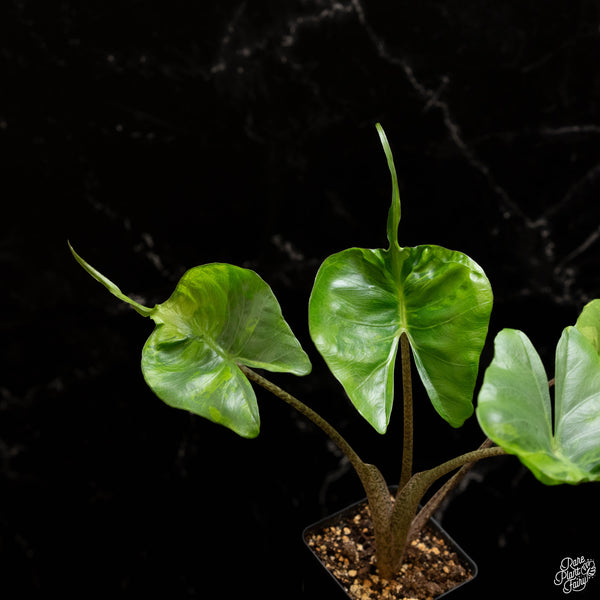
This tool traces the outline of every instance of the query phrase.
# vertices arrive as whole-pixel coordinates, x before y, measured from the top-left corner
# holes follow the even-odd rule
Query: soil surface
[[[410,544],[397,577],[393,580],[385,580],[379,577],[375,562],[375,545],[371,518],[368,505],[360,504],[343,515],[339,521],[320,530],[312,530],[307,535],[307,543],[326,567],[338,580],[351,597],[360,600],[378,599],[389,600],[432,600],[473,577],[470,567],[457,553],[452,545],[434,525],[428,524]]]

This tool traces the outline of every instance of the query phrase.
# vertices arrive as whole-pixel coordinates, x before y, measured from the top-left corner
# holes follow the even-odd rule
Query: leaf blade
[[[142,352],[142,371],[147,384],[159,398],[172,407],[189,411],[213,422],[227,427],[242,437],[253,438],[258,435],[260,428],[260,418],[255,394],[250,384],[240,370],[233,362],[226,360],[207,345],[194,344],[189,340],[173,340],[174,334],[162,325],[158,325],[147,341]]]
[[[417,369],[436,411],[454,427],[459,427],[473,412],[472,400],[479,366],[479,359],[487,334],[493,298],[490,284],[481,267],[464,254],[437,246],[427,245],[403,250],[409,253],[402,266],[401,280],[397,284],[403,287],[402,296],[406,318],[405,328],[413,351]]]
[[[388,424],[393,398],[393,363],[395,358],[400,325],[394,283],[385,267],[386,257],[384,251],[352,248],[330,256],[323,263],[317,274],[309,302],[309,330],[314,343],[362,416],[380,433],[384,432]],[[375,312],[368,309],[374,305],[378,308]]]
[[[553,451],[550,395],[548,389],[546,373],[538,354],[527,336],[519,330],[505,329],[497,334],[494,344],[494,359],[486,371],[477,406],[477,418],[485,434],[508,452],[517,455],[529,468],[534,469],[537,461],[536,456],[551,455]]]
[[[257,437],[260,427],[260,419],[255,393],[238,364],[300,375],[308,374],[312,367],[309,359],[283,317],[280,306],[271,289],[254,271],[218,262],[193,268],[182,276],[169,300],[150,309],[143,306],[124,295],[116,285],[80,257],[69,244],[73,256],[86,271],[118,298],[130,304],[141,314],[152,318],[156,326],[143,347],[141,365],[145,381],[157,396],[170,406],[186,410],[229,428],[243,437]]]
[[[571,476],[574,482],[598,480],[600,476],[593,473],[600,468],[600,358],[593,343],[576,327],[567,327],[563,332],[556,349],[556,392],[555,437],[556,445],[565,461],[569,462],[577,472],[575,476]]]
[[[551,421],[550,397],[545,371],[537,353],[523,332],[504,330],[496,337],[494,359],[486,371],[477,408],[477,415],[480,425],[487,436],[509,453],[514,454],[529,468],[538,480],[547,485],[570,484],[600,480],[600,358],[589,340],[574,327],[568,327],[563,332],[556,351],[556,407],[553,432]],[[522,341],[520,349],[514,341],[518,338]]]
[[[282,316],[281,309],[269,286],[254,271],[220,263],[213,263],[192,268],[184,274],[170,298],[156,307],[152,317],[158,325],[144,347],[142,355],[142,370],[147,383],[159,397],[169,405],[185,409],[231,429],[244,437],[255,437],[259,432],[260,422],[256,398],[251,386],[237,365],[242,364],[278,372],[290,372],[301,376],[311,371],[310,361]]]
[[[406,332],[414,352],[417,368],[437,412],[454,427],[460,426],[473,412],[472,399],[481,352],[487,331],[492,300],[491,288],[481,268],[464,255],[436,246],[420,246],[415,248],[403,248],[395,258],[392,251],[353,248],[333,255],[325,260],[317,275],[309,303],[309,329],[314,343],[362,416],[380,433],[384,433],[389,422],[393,401],[394,367],[400,335]],[[463,349],[457,348],[456,338],[463,340]]]

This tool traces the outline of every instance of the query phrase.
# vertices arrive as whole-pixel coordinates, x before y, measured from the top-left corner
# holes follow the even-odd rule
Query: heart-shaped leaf
[[[157,326],[144,346],[142,358],[142,368],[145,379],[154,392],[169,405],[186,409],[227,427],[245,437],[255,437],[259,431],[259,417],[255,394],[237,364],[302,375],[311,371],[310,361],[283,318],[279,304],[268,285],[253,271],[226,264],[210,264],[190,269],[181,279],[172,295],[165,303],[157,305],[152,317]]]
[[[253,271],[226,264],[215,263],[192,268],[184,274],[170,298],[152,309],[139,305],[126,296],[109,280],[73,252],[79,263],[115,295],[155,321],[156,327],[145,344],[142,354],[142,369],[145,380],[158,397],[171,406],[187,410],[227,427],[244,437],[258,436],[260,421],[256,398],[253,389],[237,364],[279,372],[290,372],[301,376],[311,371],[310,361],[282,316],[281,309],[270,287]]]
[[[389,211],[387,230],[390,246],[388,250],[352,248],[328,257],[319,269],[309,303],[309,326],[314,343],[360,413],[379,433],[384,433],[389,423],[394,393],[394,366],[400,337],[405,332],[412,348],[418,372],[438,413],[455,428],[473,413],[472,401],[481,351],[486,338],[493,298],[490,285],[481,267],[464,254],[433,245],[401,248],[397,241],[400,207],[397,180],[390,149],[382,129],[378,127],[392,177],[392,204]]]
[[[589,340],[576,327],[567,327],[563,332],[556,350],[555,397],[555,415],[553,429],[551,402],[547,376],[540,358],[528,338],[519,330],[503,329],[496,338],[494,359],[486,371],[478,401],[477,414],[480,425],[487,436],[509,453],[517,455],[521,461],[542,482],[549,485],[600,480],[600,357]]]

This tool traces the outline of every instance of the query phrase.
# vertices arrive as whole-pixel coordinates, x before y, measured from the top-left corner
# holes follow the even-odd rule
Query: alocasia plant
[[[394,502],[382,473],[373,465],[364,462],[335,428],[306,405],[252,369],[307,375],[312,363],[283,318],[279,304],[268,285],[253,271],[215,262],[186,271],[169,300],[150,309],[125,296],[119,288],[71,250],[78,263],[112,293],[157,324],[142,351],[142,371],[149,386],[166,404],[193,412],[248,438],[258,435],[260,423],[256,397],[250,382],[260,385],[297,409],[325,432],[347,456],[365,487],[373,519],[378,568],[383,578],[391,578],[399,567],[408,542],[422,527],[445,496],[478,459],[513,453],[545,484],[600,481],[600,300],[591,301],[584,309],[575,326],[565,328],[557,348],[555,378],[549,381],[538,354],[524,333],[506,328],[496,336],[494,358],[486,371],[478,399],[477,418],[487,438],[479,448],[425,471],[413,473],[411,351],[421,380],[436,411],[453,427],[460,427],[473,412],[473,398],[481,354],[487,333],[493,298],[490,284],[481,267],[464,254],[434,245],[401,247],[397,236],[401,211],[396,172],[388,140],[378,123],[377,127],[392,178],[392,199],[387,222],[388,249],[352,248],[327,257],[318,271],[309,302],[309,328],[313,342],[361,415],[380,433],[386,433],[394,400],[394,368],[399,347],[401,353],[404,431],[401,476]],[[432,484],[453,471],[458,471],[439,488],[419,512],[419,503]],[[555,383],[554,423],[549,388]]]

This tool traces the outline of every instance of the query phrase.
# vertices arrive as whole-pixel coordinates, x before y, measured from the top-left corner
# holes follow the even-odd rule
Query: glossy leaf
[[[230,265],[214,263],[193,268],[184,274],[170,298],[151,309],[142,306],[157,324],[142,351],[142,369],[145,380],[158,397],[171,406],[187,410],[227,427],[244,437],[255,437],[259,432],[260,421],[256,398],[252,387],[237,364],[300,375],[310,373],[310,361],[283,318],[280,307],[270,288],[255,272]],[[133,304],[118,288],[79,257],[80,264],[120,299]]]
[[[585,305],[576,323],[576,327],[592,344],[598,353],[600,353],[600,299],[595,299]]]
[[[387,229],[390,246],[387,250],[352,248],[328,257],[319,269],[309,303],[309,321],[311,337],[333,373],[341,383],[357,409],[378,432],[384,433],[388,427],[394,396],[394,367],[400,337],[405,331],[412,347],[418,372],[438,413],[453,426],[459,427],[473,412],[472,402],[480,355],[486,337],[492,303],[491,287],[482,269],[466,255],[433,244],[401,249],[397,242],[400,207],[397,181],[390,149],[382,129],[378,127],[392,177],[392,204],[389,212]]]
[[[517,455],[541,482],[549,485],[600,480],[600,357],[589,340],[576,327],[567,327],[563,332],[556,351],[555,396],[555,414],[553,428],[551,402],[547,376],[539,356],[528,338],[520,331],[505,329],[496,336],[494,359],[486,371],[478,402],[477,415],[480,424],[486,435],[509,453]]]
[[[186,409],[228,427],[245,437],[255,437],[259,431],[259,418],[254,391],[236,364],[304,375],[311,371],[310,361],[282,316],[280,307],[268,285],[253,271],[224,264],[209,264],[192,269],[183,276],[172,296],[165,303],[158,305],[152,317],[158,325],[143,348],[142,368],[145,379],[158,396],[171,406]]]

